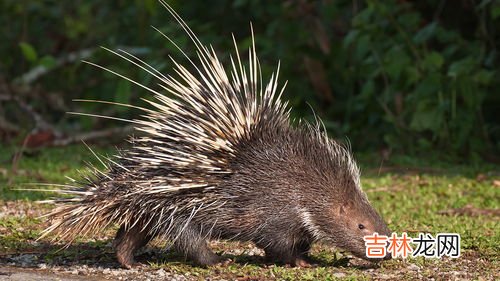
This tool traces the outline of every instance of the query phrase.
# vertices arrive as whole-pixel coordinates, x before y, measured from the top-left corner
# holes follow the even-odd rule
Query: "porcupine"
[[[90,63],[124,78],[154,94],[155,100],[146,100],[153,109],[128,105],[145,111],[142,119],[129,120],[144,136],[132,137],[133,146],[102,162],[108,168],[103,173],[95,168],[93,177],[88,177],[85,183],[65,192],[77,195],[72,198],[54,200],[61,205],[48,215],[52,222],[43,235],[55,232],[60,239],[72,241],[76,236],[93,234],[111,225],[119,225],[114,243],[118,260],[122,266],[129,268],[135,264],[134,253],[152,239],[158,237],[170,242],[174,248],[198,265],[214,265],[222,259],[209,248],[208,242],[213,239],[224,239],[253,242],[264,251],[269,261],[301,266],[307,265],[308,253],[312,243],[319,240],[327,240],[359,257],[367,259],[363,236],[377,232],[388,236],[389,230],[383,220],[371,205],[361,187],[359,170],[349,150],[344,146],[328,137],[319,122],[312,124],[302,121],[291,124],[289,106],[281,98],[285,85],[278,91],[279,64],[266,85],[263,84],[254,41],[249,50],[247,68],[242,61],[233,36],[236,53],[236,61],[231,56],[231,70],[229,75],[219,60],[213,48],[202,44],[193,32],[172,8],[160,0],[162,4],[180,24],[196,46],[198,55],[197,63],[189,59],[193,72],[172,59],[178,77],[166,76],[138,58],[124,51],[110,51],[158,79],[162,92],[148,87],[101,66]]]

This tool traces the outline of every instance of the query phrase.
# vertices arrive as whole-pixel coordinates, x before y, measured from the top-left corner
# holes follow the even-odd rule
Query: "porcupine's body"
[[[179,79],[165,76],[126,52],[114,53],[145,70],[160,80],[160,86],[173,94],[174,98],[140,85],[155,94],[156,101],[148,101],[154,109],[143,109],[146,113],[142,120],[132,120],[146,135],[132,139],[133,147],[107,162],[107,172],[95,171],[95,176],[83,188],[70,191],[81,195],[68,201],[50,214],[53,223],[45,233],[57,232],[61,238],[68,239],[96,232],[112,224],[121,225],[115,240],[118,261],[125,267],[133,266],[133,253],[154,237],[161,237],[173,243],[174,247],[198,264],[209,265],[219,262],[220,258],[208,248],[207,241],[214,239],[229,239],[255,242],[272,261],[303,265],[311,243],[320,239],[328,240],[360,257],[366,258],[363,237],[374,232],[389,234],[386,225],[369,203],[360,186],[358,169],[348,150],[326,136],[319,127],[301,123],[291,127],[287,107],[276,94],[277,76],[273,75],[267,85],[262,85],[254,46],[249,53],[249,68],[244,68],[238,56],[229,76],[212,50],[201,45],[192,32],[170,7],[166,6],[186,30],[199,50],[199,62],[191,66],[196,70],[191,72],[176,63]]]

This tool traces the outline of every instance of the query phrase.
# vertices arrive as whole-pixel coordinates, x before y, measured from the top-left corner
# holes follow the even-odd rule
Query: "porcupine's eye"
[[[361,231],[362,230],[366,227],[362,224],[359,224],[358,227]]]

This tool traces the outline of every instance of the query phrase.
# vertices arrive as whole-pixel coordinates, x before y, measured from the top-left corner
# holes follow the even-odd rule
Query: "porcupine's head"
[[[360,171],[351,154],[349,149],[329,138],[324,131],[320,131],[319,127],[308,126],[300,133],[302,140],[302,154],[308,164],[303,165],[304,173],[303,180],[298,180],[299,188],[308,191],[302,204],[304,208],[299,209],[299,215],[302,222],[317,239],[331,242],[336,246],[348,251],[358,257],[369,260],[378,261],[367,257],[364,236],[371,235],[376,232],[380,235],[390,235],[390,231],[382,218],[370,203],[360,184]],[[385,256],[387,260],[390,255]]]

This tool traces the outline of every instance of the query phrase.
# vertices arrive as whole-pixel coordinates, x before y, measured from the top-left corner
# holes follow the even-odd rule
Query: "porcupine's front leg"
[[[190,225],[183,230],[174,242],[174,248],[196,264],[202,266],[209,266],[217,264],[222,262],[223,258],[213,252],[208,245],[205,235],[204,237],[201,232],[197,230],[196,226]]]
[[[303,240],[297,244],[295,252],[296,253],[295,262],[293,265],[299,267],[308,267],[312,266],[312,262],[309,256],[309,252],[311,248],[311,241],[307,240]]]
[[[122,266],[128,269],[132,268],[130,267],[141,265],[134,260],[134,253],[139,249],[144,246],[150,241],[152,237],[147,234],[147,230],[143,230],[137,225],[127,230],[123,225],[122,225],[118,231],[114,241],[114,246],[116,250],[117,259]]]

